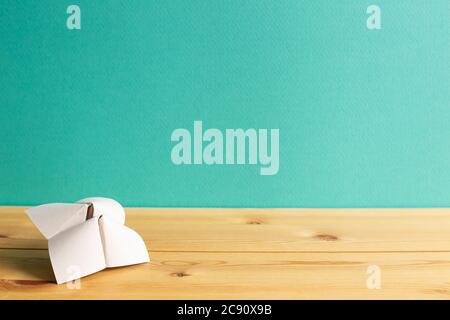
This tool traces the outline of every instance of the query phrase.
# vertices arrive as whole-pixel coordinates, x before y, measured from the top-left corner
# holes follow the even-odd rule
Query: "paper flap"
[[[99,229],[98,220],[94,218],[88,220],[81,224],[56,235],[49,240],[49,252],[54,273],[58,284],[74,280],[102,270],[106,267],[105,259],[103,251],[103,247]]]
[[[26,212],[32,221],[43,235],[48,239],[59,233],[85,221],[88,205],[80,203],[75,204],[53,203],[38,206],[27,209]]]
[[[138,233],[131,229],[123,225],[117,223],[105,217],[100,217],[99,223],[106,263],[107,267],[114,267],[123,266],[147,262],[150,260],[145,243]]]

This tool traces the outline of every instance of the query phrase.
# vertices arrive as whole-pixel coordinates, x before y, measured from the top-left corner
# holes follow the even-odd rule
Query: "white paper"
[[[48,239],[61,232],[85,221],[86,219],[86,214],[88,206],[87,204],[70,204],[55,203],[51,204],[48,204],[35,207],[26,210],[27,214],[47,240]]]
[[[101,198],[85,198],[74,204],[47,204],[31,208],[26,211],[33,222],[49,241],[49,253],[56,280],[58,284],[74,280],[94,273],[109,267],[115,267],[143,263],[150,261],[147,249],[143,240],[135,231],[125,226],[125,212],[122,206],[113,199]],[[93,204],[93,218],[87,219],[88,206]]]
[[[90,219],[83,223],[78,225],[49,239],[49,253],[51,260],[57,283],[61,283],[69,281],[103,270],[106,266],[101,239],[99,231],[98,219]]]

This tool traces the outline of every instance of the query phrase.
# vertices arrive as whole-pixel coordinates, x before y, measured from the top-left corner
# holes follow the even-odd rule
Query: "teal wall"
[[[450,1],[446,0],[313,0],[183,0],[151,1],[147,0],[113,1],[1,0],[0,6],[0,205],[25,205],[76,200],[88,196],[110,196],[129,206],[367,207],[421,207],[450,206]],[[202,120],[205,127],[226,128],[280,128],[280,170],[276,176],[260,176],[258,166],[174,166],[171,161],[171,131],[183,127],[192,128],[193,120]],[[382,8],[382,31],[369,31],[366,27],[366,8],[373,2]],[[71,4],[79,5],[82,12],[82,29],[69,31],[66,27],[66,7]]]

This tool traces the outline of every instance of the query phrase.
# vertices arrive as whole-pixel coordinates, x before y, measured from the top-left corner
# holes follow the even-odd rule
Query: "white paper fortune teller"
[[[73,204],[56,203],[40,205],[26,210],[27,214],[48,241],[49,254],[56,279],[58,284],[74,280],[94,273],[109,267],[115,267],[143,263],[150,261],[146,246],[142,238],[133,230],[125,226],[125,210],[116,200],[96,197],[83,199]]]

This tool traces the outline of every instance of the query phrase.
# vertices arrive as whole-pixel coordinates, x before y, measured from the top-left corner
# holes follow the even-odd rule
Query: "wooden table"
[[[126,224],[143,235],[153,261],[147,264],[105,270],[80,280],[80,290],[64,284],[56,286],[47,250],[47,243],[25,214],[24,207],[0,207],[0,299],[230,299],[335,299],[450,298],[450,209],[188,209],[128,208]],[[378,278],[381,288],[375,289]]]

